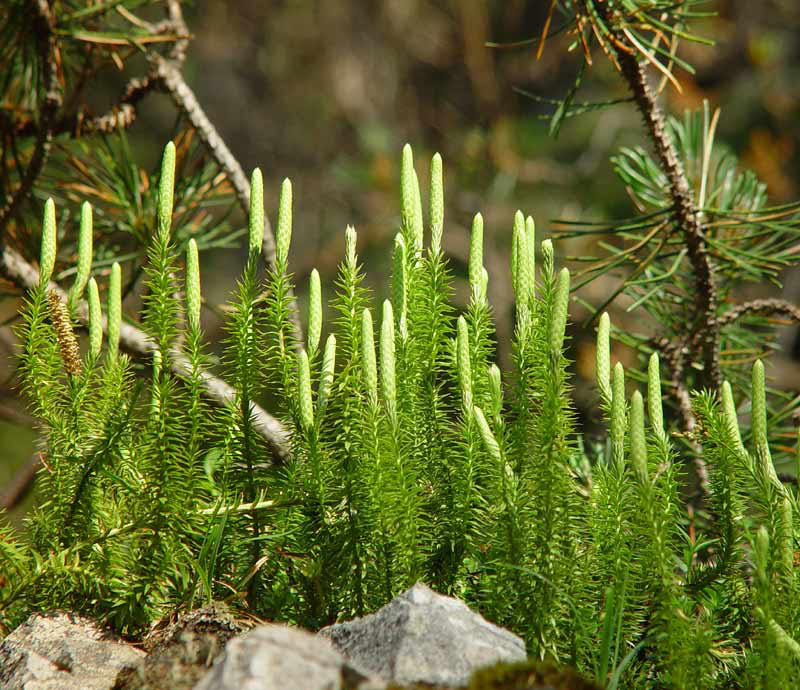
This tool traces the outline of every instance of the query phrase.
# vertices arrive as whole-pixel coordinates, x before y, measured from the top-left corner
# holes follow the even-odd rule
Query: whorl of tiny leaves
[[[190,330],[196,332],[200,330],[201,300],[201,291],[198,248],[195,239],[191,238],[188,243],[186,254],[186,271],[185,282],[187,317]]]
[[[114,262],[112,266],[109,281],[107,311],[107,332],[108,354],[111,359],[115,359],[118,353],[122,315],[121,298],[121,269],[118,262]]]
[[[596,373],[597,385],[600,393],[601,399],[605,404],[610,404],[612,397],[610,381],[611,377],[610,354],[610,317],[605,311],[601,316],[599,320],[597,332],[596,355]]]
[[[163,238],[167,238],[170,232],[173,204],[176,150],[173,142],[169,142],[164,150],[162,161],[159,185],[157,212],[158,233]]]
[[[647,386],[648,404],[648,411],[651,427],[656,436],[663,439],[665,435],[663,420],[662,395],[660,377],[660,364],[658,354],[654,352],[649,359],[648,368],[648,382]]]
[[[81,214],[78,245],[78,260],[75,280],[69,292],[68,302],[72,305],[81,298],[86,287],[91,271],[93,247],[93,229],[92,208],[88,202],[83,202],[81,209]]]
[[[320,421],[324,416],[333,383],[335,369],[336,355],[336,338],[334,334],[330,334],[327,339],[323,355],[322,364],[317,396],[317,417]]]
[[[260,252],[263,242],[265,227],[264,195],[262,174],[259,168],[255,168],[251,174],[250,193],[249,216],[249,255],[256,255]]]
[[[533,217],[529,215],[526,217],[525,226],[526,233],[527,259],[528,272],[531,277],[529,285],[530,294],[528,299],[533,300],[535,297],[536,253],[536,242],[535,223]]]
[[[456,360],[459,382],[464,402],[468,410],[472,407],[472,377],[470,357],[470,351],[468,327],[466,320],[463,315],[458,318],[457,325],[456,348]]]
[[[569,270],[565,267],[560,270],[556,282],[552,315],[549,341],[551,353],[554,357],[560,355],[562,351],[568,314],[569,297],[570,287],[570,275]]]
[[[89,351],[92,358],[96,358],[100,353],[102,346],[102,338],[103,334],[102,321],[102,316],[98,286],[93,276],[88,283],[88,304],[89,326]]]
[[[57,338],[63,364],[69,375],[78,376],[81,372],[80,350],[71,323],[68,309],[54,289],[48,293],[49,306],[51,319]]]
[[[378,382],[373,323],[371,313],[369,309],[365,308],[362,313],[362,371],[365,388],[370,399],[371,404],[376,404],[377,400]]]
[[[391,302],[387,299],[383,304],[383,310],[380,343],[380,368],[382,393],[388,416],[392,423],[396,425],[397,417],[395,371],[395,342],[394,319]]]
[[[297,354],[298,382],[298,391],[300,422],[303,430],[307,432],[313,427],[314,419],[311,385],[309,358],[305,350],[301,349]]]
[[[279,201],[278,218],[276,230],[276,259],[279,270],[286,270],[288,259],[288,253],[291,241],[292,225],[292,187],[290,179],[286,178],[282,182]]]
[[[322,326],[322,303],[320,277],[316,268],[312,270],[309,281],[308,314],[308,331],[307,336],[309,357],[313,359],[315,356],[320,342]]]
[[[644,416],[644,402],[641,394],[637,389],[633,394],[631,399],[630,422],[630,450],[631,462],[634,472],[644,484],[648,480],[647,457],[647,449],[645,437]]]
[[[430,187],[430,218],[431,240],[431,250],[432,254],[437,255],[441,252],[441,243],[443,231],[444,205],[443,172],[442,159],[438,152],[432,157],[431,164]]]
[[[41,248],[40,261],[40,285],[46,286],[50,279],[55,265],[56,253],[57,249],[55,208],[52,198],[48,198],[45,204],[44,211]]]
[[[744,454],[746,451],[742,441],[736,408],[730,383],[724,380],[721,387],[721,392],[722,410],[727,424],[733,435],[740,453]]]
[[[482,410],[477,406],[473,406],[473,414],[488,454],[497,462],[501,462],[502,457],[499,445],[488,423]]]
[[[621,465],[623,461],[626,423],[625,380],[624,368],[621,363],[617,362],[613,370],[610,430],[610,434],[614,461]]]
[[[408,284],[406,251],[405,242],[401,233],[397,233],[395,237],[395,243],[393,257],[393,279],[392,283],[394,308],[398,311],[401,336],[405,339],[407,335],[407,282]]]
[[[486,295],[481,291],[483,263],[483,233],[484,227],[482,215],[480,213],[476,213],[473,219],[471,231],[468,267],[468,277],[471,290],[472,299],[477,302],[482,302]]]

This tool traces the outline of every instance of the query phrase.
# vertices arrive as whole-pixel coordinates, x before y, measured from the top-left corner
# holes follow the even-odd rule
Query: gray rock
[[[438,594],[423,584],[418,583],[373,614],[352,621],[323,628],[319,634],[330,639],[351,663],[365,672],[399,684],[423,683],[462,686],[468,683],[470,674],[476,669],[502,661],[521,661],[526,659],[525,645],[521,638],[491,623],[472,611],[461,601]]]
[[[198,681],[205,676],[217,656],[222,653],[227,642],[252,627],[241,620],[237,620],[224,604],[216,602],[207,606],[160,622],[154,626],[143,642],[144,647],[148,654],[138,667],[120,673],[115,690],[191,690]]]
[[[35,614],[5,638],[0,646],[0,687],[4,690],[111,690],[121,670],[132,667],[144,656],[143,652],[125,643],[90,620],[73,614],[59,613]]]
[[[194,690],[325,690],[364,690],[383,687],[380,683],[374,683],[365,675],[350,667],[328,641],[305,631],[280,625],[264,625],[256,628],[228,643],[223,654],[216,659],[210,671],[194,686]]]

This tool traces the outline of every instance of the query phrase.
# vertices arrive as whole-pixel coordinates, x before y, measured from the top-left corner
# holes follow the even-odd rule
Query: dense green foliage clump
[[[46,433],[39,505],[30,517],[26,537],[2,533],[0,607],[6,629],[37,608],[65,607],[93,615],[132,635],[169,610],[222,598],[235,601],[261,616],[314,628],[375,610],[418,580],[463,599],[492,620],[525,636],[531,656],[571,666],[608,687],[788,687],[800,664],[798,582],[794,560],[797,519],[796,497],[779,482],[769,454],[763,365],[757,361],[752,372],[752,444],[742,444],[731,386],[693,396],[697,426],[691,438],[709,467],[708,527],[704,534],[685,529],[675,445],[664,421],[658,356],[650,358],[645,396],[637,390],[627,399],[622,365],[611,367],[608,317],[598,323],[597,384],[609,431],[607,448],[591,464],[581,449],[572,414],[564,343],[570,288],[569,270],[556,270],[551,242],[535,245],[533,220],[519,212],[514,219],[511,275],[516,301],[513,369],[503,374],[494,363],[494,330],[482,258],[483,220],[474,216],[469,260],[470,306],[459,316],[450,305],[450,274],[442,252],[443,202],[441,159],[433,157],[427,224],[409,147],[403,151],[402,224],[394,244],[390,296],[375,319],[356,254],[357,233],[349,227],[332,305],[338,317],[323,345],[321,285],[312,273],[305,339],[297,342],[290,312],[291,185],[282,185],[276,236],[276,267],[261,281],[257,272],[265,222],[260,172],[252,176],[249,260],[233,297],[222,366],[235,390],[228,407],[211,407],[202,394],[209,360],[202,337],[199,265],[195,243],[186,245],[185,279],[170,235],[175,151],[169,144],[163,158],[156,227],[150,240],[143,324],[151,339],[153,376],[142,378],[119,348],[121,310],[118,268],[112,269],[105,320],[91,271],[91,212],[85,208],[78,275],[66,302],[48,287],[57,243],[54,205],[45,206],[40,282],[28,295],[21,332],[23,383]],[[278,398],[292,447],[285,458],[267,445],[255,405],[265,391]],[[82,356],[71,325],[88,284],[89,346]]]

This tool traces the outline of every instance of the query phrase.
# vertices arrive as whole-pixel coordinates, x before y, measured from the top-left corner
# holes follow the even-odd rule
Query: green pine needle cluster
[[[557,268],[551,242],[536,243],[534,220],[518,212],[513,221],[511,275],[516,305],[512,369],[502,373],[495,363],[495,334],[483,258],[484,219],[474,216],[469,255],[470,302],[460,315],[450,303],[451,276],[443,250],[443,162],[434,155],[426,214],[409,146],[402,157],[401,225],[392,248],[391,296],[376,309],[364,284],[354,228],[345,230],[345,250],[333,294],[324,295],[317,272],[311,274],[305,339],[298,343],[291,313],[292,188],[282,184],[276,230],[276,266],[258,278],[265,222],[261,173],[252,173],[248,261],[232,298],[220,373],[236,390],[229,406],[213,407],[203,396],[203,374],[210,365],[201,325],[200,264],[194,240],[180,257],[171,235],[176,150],[170,143],[163,154],[155,228],[149,239],[144,328],[152,341],[152,374],[144,377],[118,349],[122,319],[119,266],[112,269],[104,316],[92,267],[91,208],[82,213],[76,280],[65,305],[48,287],[56,251],[54,203],[45,204],[40,284],[28,294],[20,330],[22,383],[45,433],[39,502],[22,535],[5,527],[0,535],[0,621],[7,630],[33,610],[60,607],[91,614],[134,636],[168,611],[220,598],[239,603],[261,616],[314,628],[374,611],[419,579],[464,601],[526,638],[531,656],[571,666],[609,688],[789,688],[800,667],[800,584],[795,565],[797,498],[778,481],[769,452],[763,364],[752,367],[752,441],[742,443],[731,385],[693,395],[696,426],[690,439],[709,467],[709,518],[696,526],[681,501],[675,443],[663,420],[659,359],[650,357],[645,391],[627,392],[622,364],[611,365],[608,316],[598,322],[597,388],[608,431],[606,450],[587,471],[571,405],[566,337],[571,273]],[[275,398],[291,440],[290,457],[277,461],[253,412],[266,391]],[[84,355],[77,350],[74,314],[86,291],[90,323]],[[337,314],[324,340],[323,301]]]

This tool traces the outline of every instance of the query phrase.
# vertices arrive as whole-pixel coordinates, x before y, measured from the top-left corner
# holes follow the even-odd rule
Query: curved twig
[[[254,427],[269,445],[276,459],[281,460],[289,455],[288,433],[281,423],[257,404],[253,403],[251,410],[254,422]],[[39,271],[10,246],[2,246],[0,250],[0,274],[22,288],[31,289],[39,284]],[[120,344],[123,349],[136,356],[147,356],[156,349],[156,344],[148,335],[134,325],[122,322],[120,329]],[[236,398],[235,389],[222,379],[204,370],[201,374],[201,382],[207,397],[223,406],[233,403]],[[174,373],[182,378],[186,378],[190,374],[191,364],[182,352],[172,352],[171,367]],[[88,310],[85,300],[77,305],[76,315],[83,324],[88,324]],[[50,289],[56,292],[62,300],[66,301],[66,294],[56,283],[50,282]]]
[[[772,299],[760,299],[749,301],[732,308],[720,316],[718,320],[719,327],[723,327],[736,321],[740,318],[746,315],[754,315],[767,316],[782,315],[800,323],[800,308],[783,299],[774,298]]]

